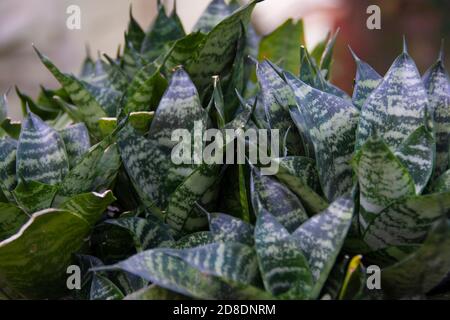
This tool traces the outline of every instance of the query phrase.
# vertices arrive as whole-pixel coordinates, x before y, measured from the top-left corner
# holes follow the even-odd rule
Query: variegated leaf
[[[125,217],[127,218],[123,218],[110,220],[106,222],[128,230],[133,237],[136,247],[138,251],[143,251],[159,247],[163,243],[173,241],[169,228],[156,218]]]
[[[450,267],[450,227],[447,219],[443,219],[436,223],[430,231],[425,241],[417,251],[396,264],[382,270],[381,275],[381,286],[390,298],[406,298],[427,293],[441,282],[447,274]]]
[[[253,247],[254,241],[254,227],[251,225],[239,219],[229,215],[220,213],[209,213],[209,227],[215,241],[220,242],[237,242],[245,244]]]
[[[71,99],[77,106],[79,112],[91,133],[97,136],[99,135],[98,124],[98,119],[107,116],[106,112],[90,91],[85,88],[84,84],[74,77],[75,76],[65,74],[58,70],[54,64],[46,57],[36,50],[39,57],[43,63],[61,84],[69,95]]]
[[[262,175],[260,171],[256,168],[252,168],[250,185],[251,189],[252,204],[257,217],[262,212],[267,211],[272,215],[291,233],[309,218],[301,202],[292,191],[272,177]]]
[[[57,131],[52,128],[45,123],[36,115],[29,113],[27,117],[22,124],[22,128],[17,149],[17,160],[16,164],[18,177],[27,181],[35,181],[50,185],[54,185],[59,183],[63,180],[69,169],[69,163],[63,140]]]
[[[333,61],[332,58],[337,37],[339,33],[339,28],[328,40],[328,41],[323,51],[320,61],[320,70],[325,73],[326,79],[329,79],[331,76],[331,69]]]
[[[50,208],[58,190],[58,186],[45,184],[40,182],[19,180],[19,183],[13,192],[14,199],[21,208],[25,211],[30,214],[41,210]]]
[[[402,246],[414,244],[419,244],[423,242],[431,226],[440,218],[444,217],[450,209],[450,192],[439,193],[422,196],[416,196],[404,199],[394,203],[378,214],[378,215],[368,227],[364,235],[364,240],[372,249],[376,250],[384,248],[388,246]]]
[[[390,150],[388,146],[383,141],[378,138],[369,138],[354,159],[354,163],[355,169],[358,179],[360,191],[360,204],[361,208],[360,217],[360,222],[363,229],[383,210],[393,202],[404,197],[415,195],[415,189],[414,180],[400,161]]]
[[[207,112],[202,108],[200,100],[195,86],[190,79],[188,74],[184,70],[180,68],[173,75],[168,88],[161,101],[157,109],[148,134],[153,139],[161,146],[172,148],[178,143],[171,140],[173,130],[180,129],[186,129],[192,133],[195,121],[200,121],[203,127],[206,128],[207,122]]]
[[[255,229],[255,241],[259,264],[265,288],[268,291],[275,296],[281,296],[285,298],[297,299],[308,298],[313,285],[313,278],[306,258],[298,248],[294,240],[290,238],[290,234],[277,220],[274,216],[263,210],[258,217]]]
[[[372,91],[376,89],[381,82],[382,78],[369,64],[363,61],[350,49],[351,52],[356,63],[356,73],[352,99],[354,105],[360,109],[362,108],[365,102],[372,92]]]
[[[0,187],[3,192],[10,201],[14,201],[12,197],[11,192],[17,185],[16,171],[16,161],[17,141],[7,137],[0,139]]]
[[[15,234],[21,227],[30,217],[18,207],[12,204],[0,203],[0,241],[4,240]]]
[[[180,239],[171,245],[170,244],[170,248],[177,249],[185,249],[192,248],[209,244],[210,244],[216,241],[215,240],[211,232],[207,231],[202,231],[194,233],[185,236]]]
[[[276,129],[280,130],[279,136],[284,138],[287,134],[287,147],[290,154],[297,155],[302,154],[302,144],[301,139],[289,114],[289,106],[295,105],[295,98],[291,90],[274,68],[275,66],[272,65],[266,60],[257,65],[257,75],[262,94],[262,101],[267,118],[271,129]]]
[[[450,119],[450,78],[448,73],[445,68],[444,63],[443,49],[442,47],[440,56],[437,62],[427,71],[423,77],[423,81],[428,94],[429,102],[429,112],[433,115],[434,123],[434,129],[436,137],[436,160],[434,177],[436,177],[447,171],[449,160]]]
[[[255,289],[251,290],[248,286],[243,287],[223,281],[220,278],[204,274],[192,267],[186,262],[179,258],[166,254],[164,249],[156,249],[143,252],[117,264],[109,267],[102,268],[99,270],[124,270],[137,275],[157,285],[175,292],[191,297],[203,299],[228,299],[232,298],[236,299],[255,298],[255,296],[266,296]]]
[[[427,129],[425,126],[421,126],[413,132],[399,147],[395,153],[395,155],[407,169],[415,183],[416,194],[421,194],[424,189],[427,185],[432,174],[435,157],[435,141],[432,134]]]
[[[70,168],[73,168],[80,160],[84,154],[88,151],[91,146],[90,142],[89,133],[86,127],[83,123],[79,123],[66,128],[60,131],[60,134],[64,142],[69,161]]]
[[[350,163],[354,150],[354,145],[355,133],[358,122],[359,112],[352,104],[341,98],[322,92],[307,85],[290,74],[285,74],[286,80],[293,90],[297,100],[297,106],[291,108],[292,112],[299,112],[307,121],[310,136],[314,145],[318,172],[323,191],[328,200],[332,201],[351,190],[352,184],[352,172]]]
[[[95,175],[90,189],[93,191],[103,192],[104,191],[110,189],[115,186],[115,181],[121,169],[122,163],[117,145],[118,144],[112,144],[105,150],[97,165],[95,169]]]
[[[95,192],[76,195],[68,199],[58,206],[60,208],[72,212],[76,213],[82,217],[92,225],[94,225],[105,211],[109,205],[113,203],[116,199],[111,191],[107,191],[101,194]]]
[[[7,117],[7,105],[8,107],[7,99],[5,94],[1,94],[0,97],[0,123],[2,123]]]
[[[314,216],[298,228],[291,236],[296,239],[297,243],[307,260],[314,280],[314,287],[311,293],[311,298],[317,298],[329,274],[344,243],[346,236],[351,224],[354,210],[354,203],[351,197],[346,196],[336,200],[323,212]]]
[[[90,224],[85,220],[76,214],[62,210],[49,209],[35,213],[14,236],[0,242],[0,261],[1,287],[9,288],[24,298],[32,298],[37,299],[61,297],[66,292],[67,268],[72,262],[72,254],[78,252],[84,244],[84,240],[91,230]]]
[[[251,247],[240,243],[232,242],[222,243],[214,243],[189,249],[180,250],[166,249],[162,251],[167,254],[181,259],[204,274],[215,276],[238,283],[247,284],[257,284],[258,276],[258,265],[255,250]]]
[[[356,148],[359,149],[368,138],[374,134],[377,134],[386,141],[389,146],[395,149],[415,130],[424,123],[425,115],[428,102],[428,97],[416,66],[409,54],[405,51],[396,59],[380,84],[370,95],[367,99],[361,110],[361,114],[357,137]]]
[[[95,273],[92,280],[90,292],[90,300],[121,300],[124,298],[124,294],[121,291],[112,281],[105,277]]]
[[[187,297],[169,290],[163,288],[155,285],[150,286],[142,289],[126,296],[123,300],[131,300],[135,301],[146,300],[186,300]]]
[[[219,23],[232,13],[231,7],[226,4],[224,0],[212,0],[201,16],[193,28],[193,32],[199,31],[205,33],[209,32]]]
[[[432,191],[437,193],[450,191],[450,170],[448,170],[442,174],[437,180],[435,180],[431,187]]]
[[[185,32],[182,24],[175,10],[168,16],[163,5],[160,4],[157,17],[151,28],[146,34],[142,43],[141,53],[147,60],[152,61],[162,53],[166,44],[179,39],[185,36]]]

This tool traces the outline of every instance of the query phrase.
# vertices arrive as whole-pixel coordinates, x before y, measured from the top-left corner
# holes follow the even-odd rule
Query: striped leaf
[[[200,92],[210,85],[210,78],[215,75],[223,76],[223,73],[235,58],[236,44],[241,36],[242,30],[242,24],[245,28],[249,23],[251,14],[257,2],[262,0],[255,0],[237,10],[231,15],[218,24],[214,29],[209,32],[194,52],[190,53],[188,61],[178,61],[178,64],[184,65],[187,71]]]
[[[187,263],[201,272],[207,275],[215,276],[238,283],[247,284],[256,284],[259,275],[258,270],[258,265],[255,252],[253,248],[240,243],[229,242],[227,243],[214,243],[189,249],[180,250],[166,249],[161,250],[169,255],[180,258]]]
[[[196,202],[201,200],[202,196],[215,184],[219,176],[220,165],[202,165],[194,170],[191,175],[187,177],[183,183],[178,186],[169,199],[165,218],[168,225],[177,233],[181,233]]]
[[[67,275],[67,268],[72,262],[72,255],[80,250],[91,227],[88,222],[76,214],[63,210],[49,209],[35,213],[21,229],[18,233],[0,243],[0,261],[1,287],[9,288],[23,297],[37,299],[61,297],[67,289],[66,285]]]
[[[251,189],[252,204],[256,215],[257,216],[266,211],[272,215],[290,232],[292,232],[304,222],[308,219],[306,212],[301,202],[293,192],[274,178],[262,175],[257,168],[252,168],[250,185]]]
[[[30,214],[45,209],[50,208],[57,192],[58,191],[58,187],[54,185],[50,185],[34,181],[19,181],[19,183],[13,192],[13,195],[18,205],[26,212]]]
[[[98,119],[107,116],[107,114],[103,107],[81,81],[80,81],[73,76],[62,73],[48,58],[44,56],[36,49],[37,54],[43,63],[61,84],[73,102],[78,108],[79,113],[82,117],[83,122],[85,122],[91,133],[98,137],[100,133],[98,129]]]
[[[202,231],[200,232],[192,233],[183,237],[170,246],[170,248],[177,249],[185,249],[192,248],[209,244],[215,242],[213,235],[208,231]]]
[[[414,253],[396,264],[382,270],[381,275],[381,285],[384,291],[391,298],[406,298],[426,293],[439,284],[446,276],[450,267],[450,227],[447,219],[443,219],[436,223],[430,231],[425,241],[419,249]]]
[[[251,246],[253,246],[254,242],[254,227],[251,225],[239,219],[229,215],[220,213],[209,213],[209,222],[210,232],[212,233],[213,237],[216,242],[237,242]]]
[[[110,136],[90,148],[88,152],[84,155],[74,168],[72,168],[62,182],[58,194],[62,196],[70,196],[84,193],[91,192],[99,171],[97,170],[98,166],[101,161],[106,149],[112,144],[112,137]]]
[[[331,75],[331,69],[333,60],[332,59],[333,54],[336,41],[337,37],[339,33],[339,28],[328,40],[323,51],[320,61],[320,68],[321,72],[325,74],[326,78],[326,79],[330,79]]]
[[[306,158],[297,157],[293,157],[294,162],[290,163],[289,157],[285,158],[281,158],[276,160],[279,164],[279,170],[276,175],[277,179],[287,186],[290,190],[296,194],[304,205],[308,212],[312,214],[318,213],[324,210],[328,207],[328,202],[319,194],[313,189],[311,187],[316,179],[314,177],[317,173],[311,173],[311,170],[315,171],[315,168],[310,166],[314,164]]]
[[[178,129],[186,129],[192,132],[196,121],[201,121],[203,128],[206,128],[207,113],[202,107],[195,85],[193,84],[188,75],[183,69],[179,68],[173,75],[168,88],[161,101],[157,109],[148,134],[160,145],[170,148],[174,147],[178,143],[171,140],[173,130]]]
[[[404,52],[396,59],[380,84],[370,95],[367,99],[361,110],[361,117],[357,137],[356,147],[359,149],[367,139],[375,133],[384,139],[389,146],[395,149],[413,132],[424,123],[425,114],[428,102],[428,98],[422,81],[420,75],[414,62],[407,52],[405,47]]]
[[[289,19],[270,34],[262,38],[259,47],[259,59],[269,59],[272,61],[280,61],[280,65],[287,71],[293,73],[298,74],[299,70],[298,48],[299,44],[305,44],[303,20],[299,20],[295,22],[293,19]]]
[[[280,137],[285,137],[287,134],[287,146],[289,153],[297,155],[302,153],[302,143],[300,137],[296,131],[295,126],[290,116],[288,107],[295,104],[295,99],[290,88],[283,80],[270,63],[269,61],[265,60],[257,65],[257,75],[262,94],[262,101],[267,118],[271,129],[276,129],[280,130]]]
[[[421,194],[424,189],[427,185],[432,173],[435,156],[435,141],[432,134],[427,130],[425,126],[421,126],[411,134],[399,147],[395,154],[395,155],[407,169],[415,183],[416,194]]]
[[[446,171],[448,167],[449,159],[450,120],[450,77],[444,66],[444,60],[443,49],[441,49],[441,53],[437,62],[427,71],[423,77],[423,81],[428,94],[429,102],[429,110],[434,119],[434,127],[436,138],[436,160],[434,177],[437,177]]]
[[[173,238],[171,237],[169,228],[156,218],[150,218],[129,217],[110,220],[106,222],[128,230],[133,237],[138,252],[152,249],[158,247],[165,242],[173,241]]]
[[[434,182],[431,187],[432,191],[437,193],[450,191],[450,170],[448,170],[445,172],[435,181]]]
[[[364,235],[364,240],[372,249],[376,250],[384,248],[388,246],[401,246],[413,244],[419,244],[424,241],[429,230],[433,223],[444,216],[450,209],[450,193],[446,192],[422,196],[416,196],[401,200],[393,204],[378,214],[378,215],[368,227]]]
[[[266,296],[257,289],[249,286],[241,286],[224,281],[217,277],[207,275],[192,267],[188,263],[181,259],[165,253],[165,249],[156,249],[143,252],[117,264],[109,267],[102,268],[99,270],[115,270],[120,269],[137,275],[159,286],[187,296],[202,299],[245,299]]]
[[[3,95],[0,95],[0,123],[2,123],[7,117],[7,110],[8,106],[7,99],[5,94],[1,94]]]
[[[57,131],[52,128],[45,123],[36,115],[29,113],[27,117],[22,124],[22,128],[17,149],[17,160],[16,164],[18,177],[27,181],[34,181],[46,184],[53,185],[60,183],[66,175],[69,169],[69,163],[63,140]]]
[[[0,241],[4,240],[15,234],[21,227],[30,217],[25,213],[18,207],[12,204],[0,203]]]
[[[275,296],[281,296],[285,298],[304,299],[309,297],[309,293],[313,286],[313,278],[307,260],[298,247],[294,240],[290,238],[290,234],[277,220],[274,216],[263,210],[258,217],[255,228],[255,242],[259,265],[266,290]]]
[[[356,63],[356,73],[354,86],[352,99],[355,106],[361,109],[373,90],[375,90],[382,81],[382,77],[367,63],[363,61],[350,49],[351,52]]]
[[[105,277],[98,274],[95,274],[93,277],[90,290],[90,300],[121,300],[124,298],[124,294],[121,291],[112,281]]]
[[[129,22],[127,30],[127,36],[128,42],[130,42],[133,46],[135,48],[140,51],[145,35],[145,33],[139,24],[135,19],[132,12],[132,7],[130,6],[129,18]]]
[[[307,260],[314,280],[314,287],[311,293],[312,299],[317,298],[340,252],[351,224],[354,210],[354,204],[351,197],[345,196],[335,201],[323,212],[312,217],[298,228],[291,236],[297,241],[299,247],[303,253]]]
[[[285,74],[286,80],[293,90],[297,100],[297,106],[290,109],[295,113],[299,112],[307,121],[310,136],[314,145],[316,162],[320,180],[324,193],[328,200],[332,201],[349,191],[352,186],[352,173],[350,162],[354,149],[354,142],[359,112],[352,104],[338,97],[317,90],[307,85],[290,74]]]
[[[208,33],[219,23],[232,13],[231,7],[226,4],[224,0],[214,0],[210,2],[210,3],[202,14],[197,22],[193,28],[193,32],[200,31],[198,32]]]
[[[60,131],[60,134],[64,142],[69,161],[70,168],[73,168],[81,159],[84,154],[88,151],[91,146],[90,142],[89,133],[86,127],[83,123],[79,123],[68,127]]]
[[[12,197],[11,192],[17,185],[16,172],[16,161],[17,141],[7,137],[0,139],[0,187],[3,192],[10,201],[14,201]]]
[[[415,187],[413,179],[407,170],[384,142],[378,138],[370,138],[362,147],[358,154],[355,156],[354,163],[355,170],[358,179],[360,191],[360,204],[361,208],[360,215],[360,222],[363,229],[383,210],[393,202],[404,197],[415,195]]]
[[[89,193],[76,195],[68,199],[58,206],[60,208],[72,212],[76,213],[83,218],[92,225],[94,225],[105,211],[109,205],[113,203],[116,199],[111,191],[107,191],[102,194],[93,192]]]
[[[141,52],[142,54],[147,60],[152,61],[160,55],[164,50],[165,45],[170,42],[177,40],[185,36],[185,32],[181,22],[175,10],[168,16],[163,5],[159,5],[158,15],[151,28],[146,34],[142,43]]]

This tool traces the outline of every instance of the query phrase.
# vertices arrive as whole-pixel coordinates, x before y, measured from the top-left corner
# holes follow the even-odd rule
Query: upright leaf
[[[8,199],[12,201],[12,195],[9,193],[17,186],[16,169],[16,161],[17,141],[7,137],[0,140],[0,187],[3,192]]]
[[[192,31],[194,32],[199,31],[205,33],[209,32],[219,23],[232,13],[230,6],[226,4],[224,0],[213,0],[204,11],[195,25]]]
[[[65,147],[69,160],[70,169],[72,168],[80,161],[84,154],[88,151],[91,146],[90,142],[89,133],[86,127],[83,123],[79,123],[66,128],[59,132],[64,142]]]
[[[220,242],[237,242],[245,244],[251,246],[254,244],[254,237],[253,239],[254,230],[253,226],[239,219],[226,214],[218,213],[209,213],[209,222],[210,230],[213,236],[215,241]]]

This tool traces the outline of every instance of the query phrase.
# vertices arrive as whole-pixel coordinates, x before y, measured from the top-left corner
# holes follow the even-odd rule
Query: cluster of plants
[[[259,37],[249,22],[256,0],[240,8],[236,1],[213,0],[190,34],[186,34],[175,10],[169,16],[160,3],[158,17],[147,32],[131,17],[123,48],[115,57],[86,58],[79,76],[64,73],[36,49],[39,58],[61,85],[57,90],[44,88],[35,100],[18,90],[25,117],[21,124],[6,117],[6,96],[0,100],[0,298],[153,299],[338,299],[439,298],[448,296],[450,261],[450,181],[449,160],[450,110],[450,79],[443,65],[443,52],[422,78],[405,47],[384,77],[355,55],[357,70],[352,98],[330,82],[333,50],[337,34],[330,35],[311,50],[306,49],[302,22],[288,21],[266,37]],[[182,127],[193,132],[195,121],[201,121],[207,129],[278,129],[283,141],[278,174],[271,176],[263,175],[257,163],[227,165],[213,164],[173,164],[171,132]],[[82,271],[81,289],[69,291],[67,287],[68,266],[79,265]],[[375,265],[381,269],[381,289],[369,290],[367,267]]]

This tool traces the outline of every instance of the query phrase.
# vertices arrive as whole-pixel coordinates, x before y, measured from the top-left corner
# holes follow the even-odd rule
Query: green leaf
[[[383,78],[367,63],[363,61],[350,49],[351,52],[356,63],[356,73],[352,99],[355,106],[361,109],[373,90],[375,90],[381,82]]]
[[[438,193],[443,192],[450,191],[450,170],[448,170],[440,176],[432,185],[432,191]]]
[[[78,162],[80,161],[84,154],[88,151],[91,146],[90,142],[89,133],[86,127],[83,123],[79,123],[66,128],[60,131],[60,134],[64,142],[65,147],[69,160],[70,169],[71,168],[75,167]]]
[[[192,248],[209,244],[214,242],[214,238],[210,231],[203,231],[199,232],[198,232],[187,235],[183,237],[170,246],[171,248],[176,249],[185,249]]]
[[[170,148],[174,147],[178,143],[171,140],[173,130],[180,129],[186,129],[192,133],[195,121],[201,121],[203,128],[206,128],[207,113],[202,107],[195,85],[193,84],[188,75],[183,69],[179,68],[173,75],[168,89],[161,100],[157,109],[148,134],[160,145]]]
[[[258,270],[258,265],[255,252],[252,247],[239,243],[231,242],[226,243],[214,243],[194,248],[181,250],[167,249],[161,249],[164,253],[181,259],[199,271],[207,275],[215,276],[238,283],[247,284],[256,284],[259,275]]]
[[[38,104],[34,102],[32,98],[22,93],[16,85],[15,89],[17,94],[21,102],[22,110],[24,115],[27,114],[27,110],[31,111],[32,112],[37,115],[44,120],[50,120],[56,117],[60,111],[59,109],[48,108],[44,106],[38,105]]]
[[[224,0],[213,0],[204,11],[195,25],[192,31],[195,32],[200,31],[198,32],[208,33],[219,23],[232,13],[230,6],[226,4]]]
[[[405,50],[394,62],[381,83],[370,95],[361,109],[361,113],[357,136],[356,148],[359,149],[367,139],[375,133],[385,140],[389,146],[395,149],[413,132],[424,123],[426,109],[428,101],[428,97],[416,66],[412,59]]]
[[[13,192],[13,195],[18,205],[26,212],[31,214],[40,210],[46,209],[51,207],[56,194],[58,190],[58,186],[50,185],[34,181],[19,181],[19,183]]]
[[[105,117],[104,118],[100,118],[98,122],[99,130],[100,133],[102,138],[104,138],[108,136],[113,133],[117,126],[117,118],[113,118]]]
[[[16,170],[16,159],[17,141],[7,137],[0,139],[0,187],[3,192],[7,198],[11,201],[13,200],[11,192],[17,185]]]
[[[172,14],[168,16],[163,5],[160,4],[158,14],[151,28],[146,34],[142,43],[141,52],[142,54],[147,60],[152,61],[162,53],[166,44],[179,39],[186,35],[181,22],[175,10]]]
[[[252,203],[256,217],[262,212],[267,211],[277,219],[289,232],[293,231],[308,219],[306,212],[297,196],[285,186],[272,177],[262,175],[257,168],[252,168],[250,186],[251,184]]]
[[[441,282],[447,274],[450,267],[450,227],[447,219],[443,219],[436,223],[430,231],[423,245],[414,253],[396,264],[382,270],[381,275],[381,286],[390,298],[406,298],[414,296],[421,293],[425,294]]]
[[[304,299],[309,297],[309,293],[313,286],[313,278],[306,258],[298,248],[297,245],[288,232],[277,220],[274,216],[263,210],[258,217],[255,229],[255,241],[259,264],[265,288],[268,291],[275,296],[281,296],[285,298]]]
[[[92,225],[93,225],[98,221],[109,205],[113,203],[116,199],[111,191],[107,191],[101,194],[95,192],[89,193],[76,195],[68,199],[58,206],[60,208],[69,211],[77,213],[79,215]]]
[[[299,45],[305,45],[303,21],[299,20],[295,23],[293,19],[289,19],[274,31],[268,35],[262,38],[259,48],[259,59],[268,59],[272,61],[281,61],[281,66],[286,70],[292,73],[298,74],[299,70],[299,62],[298,55]]]
[[[0,95],[0,123],[4,123],[3,122],[7,117],[7,110],[8,106],[6,94],[2,94],[4,95]]]
[[[365,229],[370,222],[383,210],[393,202],[404,197],[415,195],[415,190],[414,181],[407,170],[384,142],[378,138],[369,138],[355,157],[354,162],[355,171],[358,177],[360,192],[360,206],[361,204],[360,220],[361,226]]]
[[[285,137],[287,134],[287,146],[291,154],[297,155],[302,153],[302,143],[300,137],[296,131],[295,126],[290,116],[288,107],[295,104],[295,98],[290,88],[279,75],[269,61],[265,60],[257,65],[257,75],[262,94],[262,101],[267,118],[271,129],[280,129],[279,137]]]
[[[169,226],[177,233],[182,231],[196,202],[200,200],[212,185],[213,186],[218,178],[220,166],[218,165],[208,165],[204,164],[194,170],[191,175],[187,177],[183,183],[179,186],[169,198],[167,210],[165,218]]]
[[[401,246],[422,243],[425,239],[428,232],[431,227],[438,219],[443,217],[450,209],[450,192],[446,192],[422,196],[416,196],[404,199],[394,203],[378,214],[378,215],[368,227],[364,235],[364,240],[372,249],[376,250],[384,248],[388,246]]]
[[[120,289],[110,280],[107,278],[98,274],[95,274],[92,280],[90,292],[90,300],[123,300],[124,296]]]
[[[165,242],[173,241],[169,228],[156,218],[150,218],[129,217],[111,220],[108,220],[107,223],[123,228],[129,231],[134,240],[138,252],[152,249],[158,247]]]
[[[444,56],[442,47],[440,56],[437,62],[427,71],[423,77],[423,81],[428,94],[429,104],[429,112],[433,115],[434,123],[434,128],[436,139],[436,163],[434,176],[437,177],[447,170],[449,161],[449,156],[450,120],[450,77],[445,68],[443,60]]]
[[[251,225],[239,219],[226,214],[218,213],[209,213],[209,223],[210,231],[213,237],[215,242],[237,242],[251,246],[253,246],[254,242],[253,233],[254,235],[254,227]]]
[[[328,80],[331,76],[331,69],[333,60],[332,59],[334,48],[338,34],[339,34],[339,28],[329,39],[322,54],[320,61],[320,71],[325,73],[326,80],[327,78]]]
[[[350,103],[343,99],[315,89],[307,85],[290,74],[285,73],[285,77],[294,92],[297,100],[297,106],[291,106],[291,113],[299,113],[306,121],[309,130],[309,134],[314,145],[316,162],[320,180],[324,193],[328,200],[332,201],[351,190],[352,184],[352,172],[350,163],[354,150],[355,131],[358,123],[359,113],[357,109]]]
[[[20,134],[21,128],[21,123],[16,121],[12,121],[11,119],[7,118],[0,124],[1,128],[12,138],[14,139],[18,139]]]
[[[344,243],[346,236],[351,224],[354,210],[354,204],[351,197],[346,196],[336,200],[323,212],[311,218],[297,229],[291,236],[296,239],[299,247],[307,259],[314,281],[314,288],[311,294],[312,299],[317,298],[331,270]]]
[[[17,149],[17,160],[16,164],[17,168],[17,176],[26,181],[34,181],[52,185],[60,183],[68,172],[69,168],[69,164],[63,140],[56,130],[50,127],[37,116],[30,112],[22,125],[22,128]]]
[[[137,301],[142,300],[187,300],[187,297],[181,295],[174,292],[160,287],[155,285],[150,285],[152,286],[147,287],[126,296],[123,300],[133,300]]]
[[[37,54],[43,63],[60,83],[78,108],[78,110],[84,121],[92,134],[99,137],[98,119],[107,116],[106,112],[103,107],[96,98],[85,86],[86,85],[73,76],[65,74],[58,70],[54,64],[46,57],[44,56],[36,49]]]
[[[136,50],[140,50],[145,37],[145,33],[142,29],[138,22],[135,19],[132,12],[132,7],[130,6],[129,18],[129,22],[127,32],[127,36],[128,42],[130,42]]]
[[[292,157],[294,162],[290,163],[290,157],[285,158],[275,159],[279,164],[279,170],[276,175],[277,179],[283,183],[299,197],[309,213],[315,214],[325,210],[328,206],[328,202],[319,195],[311,186],[316,184],[314,176],[318,173],[312,173],[311,170],[316,171],[314,167],[310,167],[314,164],[311,159],[300,157]]]
[[[20,228],[30,217],[25,213],[18,207],[12,204],[0,203],[0,241],[4,240],[15,234]]]
[[[411,134],[399,147],[395,154],[396,156],[408,170],[415,183],[416,194],[421,194],[424,189],[427,185],[432,174],[435,155],[435,141],[432,134],[427,130],[425,126],[421,126]]]
[[[61,297],[67,289],[66,284],[67,276],[66,272],[67,268],[72,262],[72,254],[78,252],[83,245],[91,227],[88,222],[76,214],[63,210],[50,209],[35,213],[25,225],[13,236],[0,243],[0,261],[1,287],[9,288],[18,293],[24,298],[33,298],[37,299]]]

